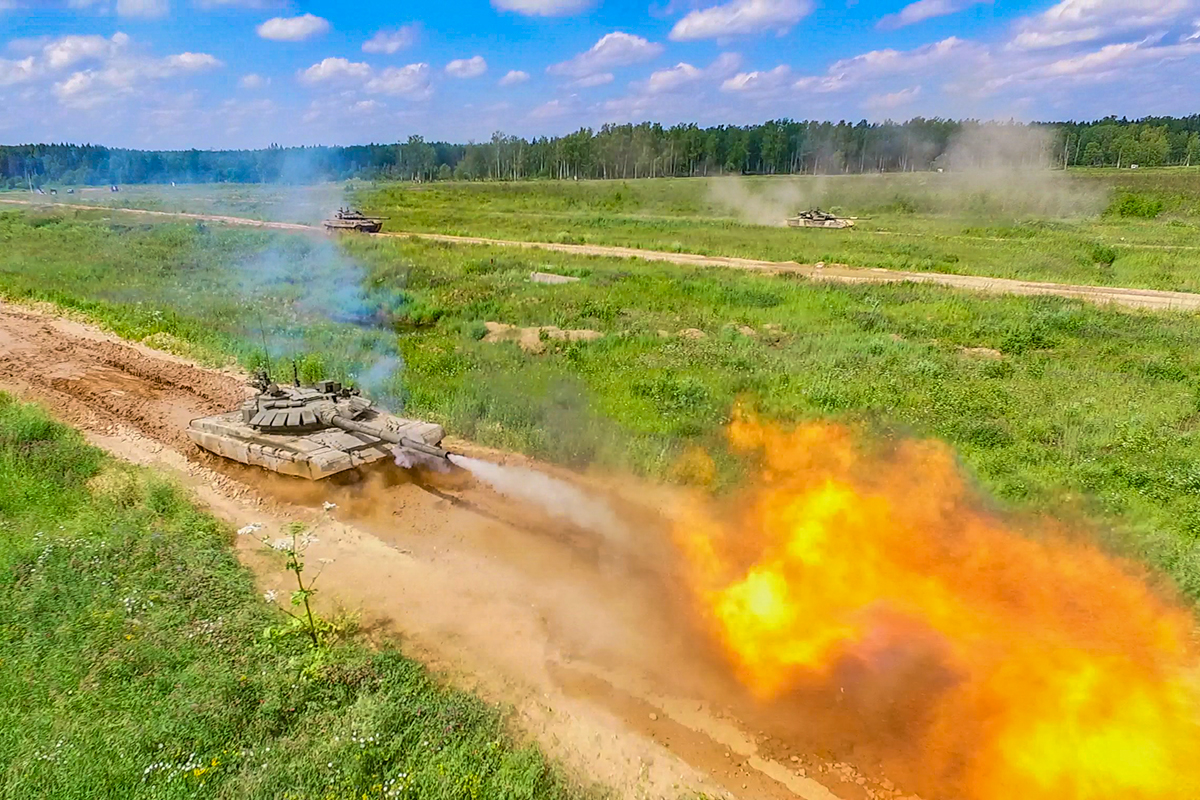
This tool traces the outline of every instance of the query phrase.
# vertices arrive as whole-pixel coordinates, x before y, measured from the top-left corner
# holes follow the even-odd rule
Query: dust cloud
[[[818,178],[798,180],[775,180],[756,190],[747,180],[737,177],[726,177],[710,180],[706,199],[719,208],[733,214],[747,224],[781,227],[786,226],[786,218],[808,209],[809,204],[815,204],[822,195],[823,181]]]

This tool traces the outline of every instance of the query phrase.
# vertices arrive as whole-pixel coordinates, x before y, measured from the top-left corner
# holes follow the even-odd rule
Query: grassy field
[[[593,463],[666,479],[692,480],[678,465],[688,447],[702,445],[721,454],[721,429],[739,400],[781,421],[833,416],[875,433],[938,437],[953,444],[982,487],[1009,508],[1095,522],[1106,537],[1168,571],[1191,597],[1200,599],[1200,475],[1194,454],[1200,441],[1200,329],[1191,315],[1154,315],[1097,308],[1058,298],[985,297],[924,286],[833,286],[796,279],[608,259],[368,238],[344,240],[345,252],[317,239],[177,224],[126,225],[87,217],[5,214],[0,221],[0,292],[82,311],[124,336],[215,358],[230,355],[251,366],[261,361],[259,315],[277,359],[293,354],[306,374],[361,377],[383,350],[403,357],[403,369],[386,375],[381,388],[415,413],[444,423],[452,434],[577,466]],[[485,340],[485,322],[595,330],[602,338],[585,342],[544,341],[541,354]],[[339,277],[343,287],[354,283],[369,314],[350,319],[309,304]],[[527,281],[533,269],[578,276],[579,282],[550,286]],[[721,456],[715,490],[732,485],[740,478],[738,462]],[[262,280],[262,264],[292,264],[276,281]]]
[[[511,183],[354,184],[305,187],[234,185],[184,186],[126,186],[119,195],[93,191],[63,199],[160,210],[231,214],[291,222],[315,223],[335,207],[352,199],[368,211],[390,217],[384,228],[566,243],[619,245],[660,250],[917,271],[932,271],[1037,280],[1200,292],[1200,167],[1151,170],[1096,170],[998,175],[968,175],[925,173],[854,176],[535,182]],[[779,227],[784,217],[813,205],[864,218],[850,231],[800,231]]]
[[[592,796],[562,779],[537,750],[513,741],[497,711],[474,698],[439,686],[418,665],[392,650],[372,651],[347,640],[314,650],[300,635],[263,635],[286,618],[257,598],[251,577],[233,556],[228,532],[189,504],[180,491],[140,470],[115,463],[37,409],[0,394],[0,798],[346,798],[566,798]]]

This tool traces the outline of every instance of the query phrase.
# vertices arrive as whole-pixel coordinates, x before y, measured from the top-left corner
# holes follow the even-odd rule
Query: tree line
[[[186,182],[299,183],[356,178],[427,181],[440,180],[605,179],[732,174],[838,174],[953,169],[963,162],[957,144],[975,137],[970,160],[982,159],[994,165],[1027,165],[1031,159],[1055,167],[1200,165],[1200,114],[1182,118],[1156,117],[1133,120],[1111,117],[1096,121],[1022,124],[923,118],[883,123],[773,120],[757,125],[700,127],[694,124],[607,124],[598,129],[584,128],[565,136],[526,138],[495,133],[489,141],[465,143],[428,142],[416,134],[398,143],[337,147],[271,147],[254,150],[147,151],[74,144],[39,144],[0,146],[0,187],[37,189],[54,184],[73,185]],[[1026,146],[1003,146],[1015,132],[1019,142],[1037,141],[1035,154]]]

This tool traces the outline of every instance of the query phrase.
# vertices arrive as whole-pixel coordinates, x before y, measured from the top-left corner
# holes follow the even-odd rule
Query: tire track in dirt
[[[672,582],[670,549],[651,515],[626,517],[639,525],[637,549],[622,548],[516,506],[475,485],[466,475],[420,478],[395,468],[373,471],[358,483],[307,482],[224,461],[194,448],[182,433],[190,418],[231,408],[245,396],[244,376],[232,371],[214,371],[39,310],[0,303],[0,388],[41,403],[116,456],[170,474],[236,530],[255,522],[269,536],[292,520],[306,521],[319,536],[308,558],[329,560],[322,575],[323,611],[346,609],[360,614],[366,631],[391,639],[402,637],[406,651],[486,698],[513,706],[520,726],[573,772],[611,787],[624,798],[705,796],[769,800],[893,800],[902,796],[881,776],[869,777],[770,726],[686,622]],[[619,495],[622,482],[534,465],[622,502],[664,500],[657,489],[640,484]],[[249,537],[238,538],[239,556],[257,572],[261,586],[286,592],[286,572]],[[496,461],[527,463],[523,458],[460,444],[455,449]]]
[[[579,255],[636,259],[690,266],[727,268],[779,274],[786,273],[802,275],[813,280],[840,283],[922,283],[984,293],[1028,296],[1047,295],[1081,300],[1095,304],[1161,311],[1191,311],[1200,309],[1200,294],[1159,290],[1055,283],[928,272],[916,272],[856,267],[840,264],[821,265],[658,251],[618,246],[582,245],[510,240],[420,232],[383,232],[374,236],[419,239],[455,244],[498,246],[535,249]],[[0,203],[88,210],[99,210],[309,233],[324,233],[318,226],[293,223],[273,222],[231,216],[143,210],[94,205],[43,202],[0,197]]]

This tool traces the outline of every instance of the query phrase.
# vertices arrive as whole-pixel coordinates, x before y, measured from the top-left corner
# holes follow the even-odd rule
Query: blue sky
[[[1036,119],[1090,118],[1107,115],[1190,114],[1200,110],[1200,0],[1062,0],[1055,2],[988,0],[465,0],[431,3],[264,0],[0,0],[0,142],[87,141],[131,147],[244,147],[396,141],[413,133],[455,141],[483,140],[497,130],[520,135],[557,134],[610,122],[643,121],[745,124],[778,117],[858,120],[931,116]]]

